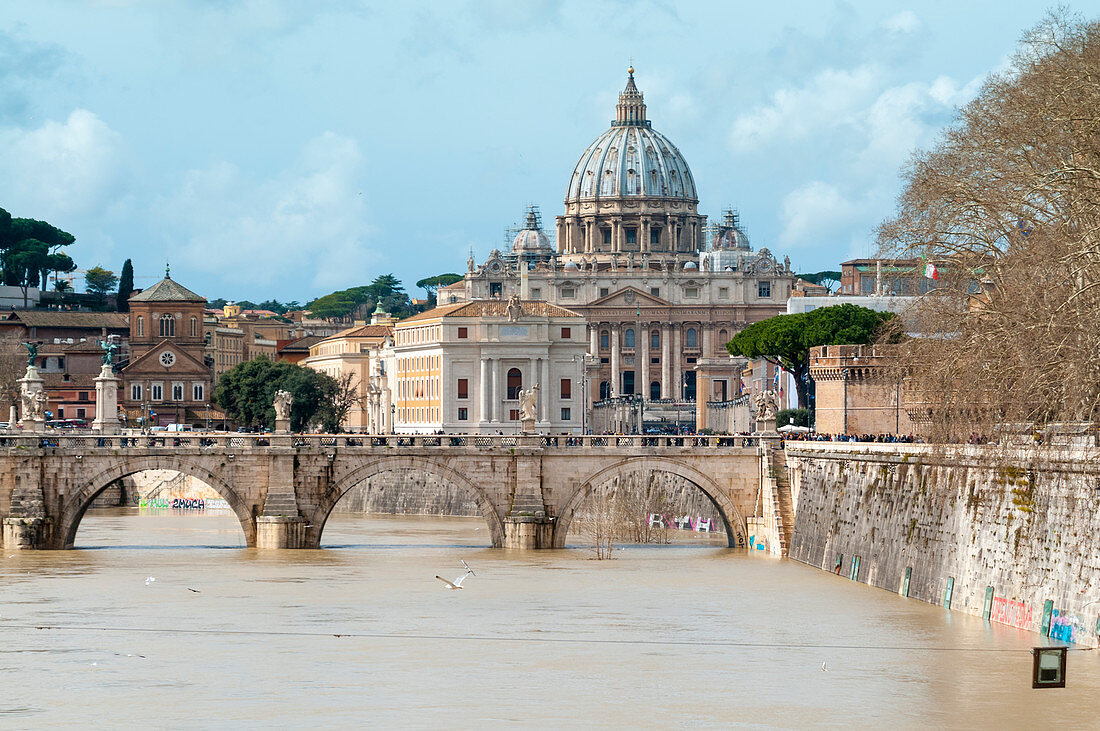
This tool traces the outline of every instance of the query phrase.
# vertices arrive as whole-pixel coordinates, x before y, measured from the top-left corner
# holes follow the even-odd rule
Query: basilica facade
[[[778,261],[766,248],[755,252],[732,210],[713,226],[698,210],[699,199],[691,169],[675,145],[652,126],[631,68],[611,126],[584,149],[569,178],[562,215],[557,215],[554,246],[532,211],[509,251],[494,250],[480,266],[469,258],[465,279],[439,291],[439,304],[485,299],[545,300],[583,315],[587,321],[589,402],[611,397],[637,395],[649,400],[694,401],[725,400],[738,396],[741,364],[730,359],[723,346],[734,334],[751,323],[783,313],[794,279],[788,260]]]

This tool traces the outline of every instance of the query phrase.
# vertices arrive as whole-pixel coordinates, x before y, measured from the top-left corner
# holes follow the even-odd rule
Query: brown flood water
[[[1096,652],[1070,652],[1067,689],[1031,691],[1029,648],[1040,643],[1038,636],[930,606],[794,563],[702,545],[629,547],[610,561],[595,561],[581,548],[526,554],[491,549],[480,519],[333,516],[325,530],[325,550],[262,552],[243,548],[243,535],[232,515],[148,515],[122,510],[90,513],[80,528],[75,551],[0,555],[0,727],[412,726],[666,726],[1035,728],[1040,724],[1095,728],[1100,707],[1100,662]],[[462,558],[476,570],[462,591],[444,591],[435,574],[455,578]]]

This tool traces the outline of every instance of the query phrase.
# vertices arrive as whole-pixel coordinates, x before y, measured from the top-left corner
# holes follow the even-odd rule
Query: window
[[[520,418],[520,409],[509,409],[509,420],[514,421],[518,421]]]
[[[635,228],[626,228],[626,243],[629,245],[633,245],[637,243],[637,236]]]
[[[660,347],[660,336],[659,331],[655,330],[651,331],[650,338],[650,347],[655,350]]]
[[[562,340],[566,340],[571,339],[571,328],[567,327],[562,327],[560,336]]]
[[[561,290],[561,295],[563,299],[572,299],[576,297],[575,288],[569,287],[563,287]]]
[[[561,408],[561,421],[567,421],[571,420],[571,408]]]
[[[193,316],[190,319],[190,333],[191,337],[197,337],[197,318]]]
[[[624,333],[624,347],[629,348],[635,348],[635,332],[633,328],[628,328]]]
[[[79,393],[78,391],[78,401],[88,401],[88,392],[84,391],[80,391]]]
[[[652,381],[650,385],[650,393],[649,398],[652,400],[656,400],[661,398],[661,385],[659,381]]]
[[[719,340],[719,345],[724,347],[724,346],[729,340],[728,330],[723,329],[718,332]]]
[[[660,297],[660,288],[658,287],[651,287],[650,290],[650,294],[655,297]]]
[[[771,298],[771,282],[763,281],[758,283],[758,298]]]
[[[152,383],[150,391],[151,391],[151,399],[155,401],[161,401],[163,398],[163,385],[160,383]]]
[[[514,400],[519,398],[519,393],[522,388],[522,376],[520,370],[516,368],[511,368],[507,373],[506,382],[507,380],[507,399]]]
[[[599,297],[604,298],[602,297],[607,297],[609,294],[609,288],[605,287],[600,287],[599,290]]]
[[[136,334],[139,338],[144,335],[144,316],[137,316],[136,321]]]
[[[502,293],[502,284],[498,282],[490,283],[489,287],[489,291],[490,297],[501,297]]]
[[[176,382],[172,386],[172,401],[180,401],[184,400],[184,384]]]
[[[541,299],[541,288],[531,288],[531,299]]]
[[[685,298],[699,298],[699,291],[698,287],[685,287],[684,294]]]
[[[610,228],[602,229],[603,233],[603,243],[606,245],[610,245],[612,241],[612,232]]]
[[[174,318],[169,314],[165,314],[160,317],[160,337],[170,337],[174,336]]]
[[[468,409],[464,407],[458,409],[458,420],[463,421],[468,420]]]
[[[875,277],[873,276],[861,276],[860,278],[861,294],[874,294]]]
[[[467,378],[461,378],[457,380],[457,399],[469,399],[468,390],[468,384],[469,382]]]
[[[63,357],[58,357],[57,360],[57,367],[60,371],[65,369],[65,358]]]
[[[609,346],[609,332],[605,330],[600,332],[600,349],[607,349]]]
[[[468,339],[468,327],[457,327],[457,339]]]
[[[131,385],[131,400],[137,401],[142,399],[142,385],[135,383]]]
[[[685,347],[690,348],[694,348],[698,347],[698,338],[697,331],[693,328],[689,328],[686,332],[686,343]]]
[[[563,378],[560,382],[560,398],[564,400],[571,399],[571,379],[567,378]]]
[[[660,242],[660,228],[651,228],[650,233],[650,244],[654,245],[658,245]]]
[[[76,408],[76,419],[82,419],[86,418],[86,408]],[[60,412],[59,415],[60,418]]]
[[[600,386],[599,397],[601,400],[610,398],[611,393],[610,384],[608,381],[601,381]]]
[[[729,287],[718,287],[718,299],[729,299]]]
[[[651,361],[649,361],[653,364],[659,364],[660,362],[660,357],[651,357]]]
[[[62,420],[65,416],[63,407],[58,407],[57,414],[57,418]]]
[[[203,383],[193,383],[193,400],[197,402],[204,400],[204,395],[205,391]]]
[[[622,388],[621,395],[632,395],[636,392],[634,388],[635,384],[634,371],[631,370],[622,372]]]

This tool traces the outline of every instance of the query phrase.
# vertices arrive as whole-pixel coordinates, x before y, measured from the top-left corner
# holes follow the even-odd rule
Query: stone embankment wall
[[[797,513],[789,555],[793,559],[891,591],[1067,641],[1096,646],[1100,611],[1100,450],[1086,448],[847,444],[789,442],[785,451]]]

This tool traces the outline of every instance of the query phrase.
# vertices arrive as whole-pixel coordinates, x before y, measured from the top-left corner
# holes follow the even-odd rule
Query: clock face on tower
[[[176,360],[176,356],[170,351],[165,351],[161,353],[159,359],[160,363],[165,367],[170,367],[174,364]]]

